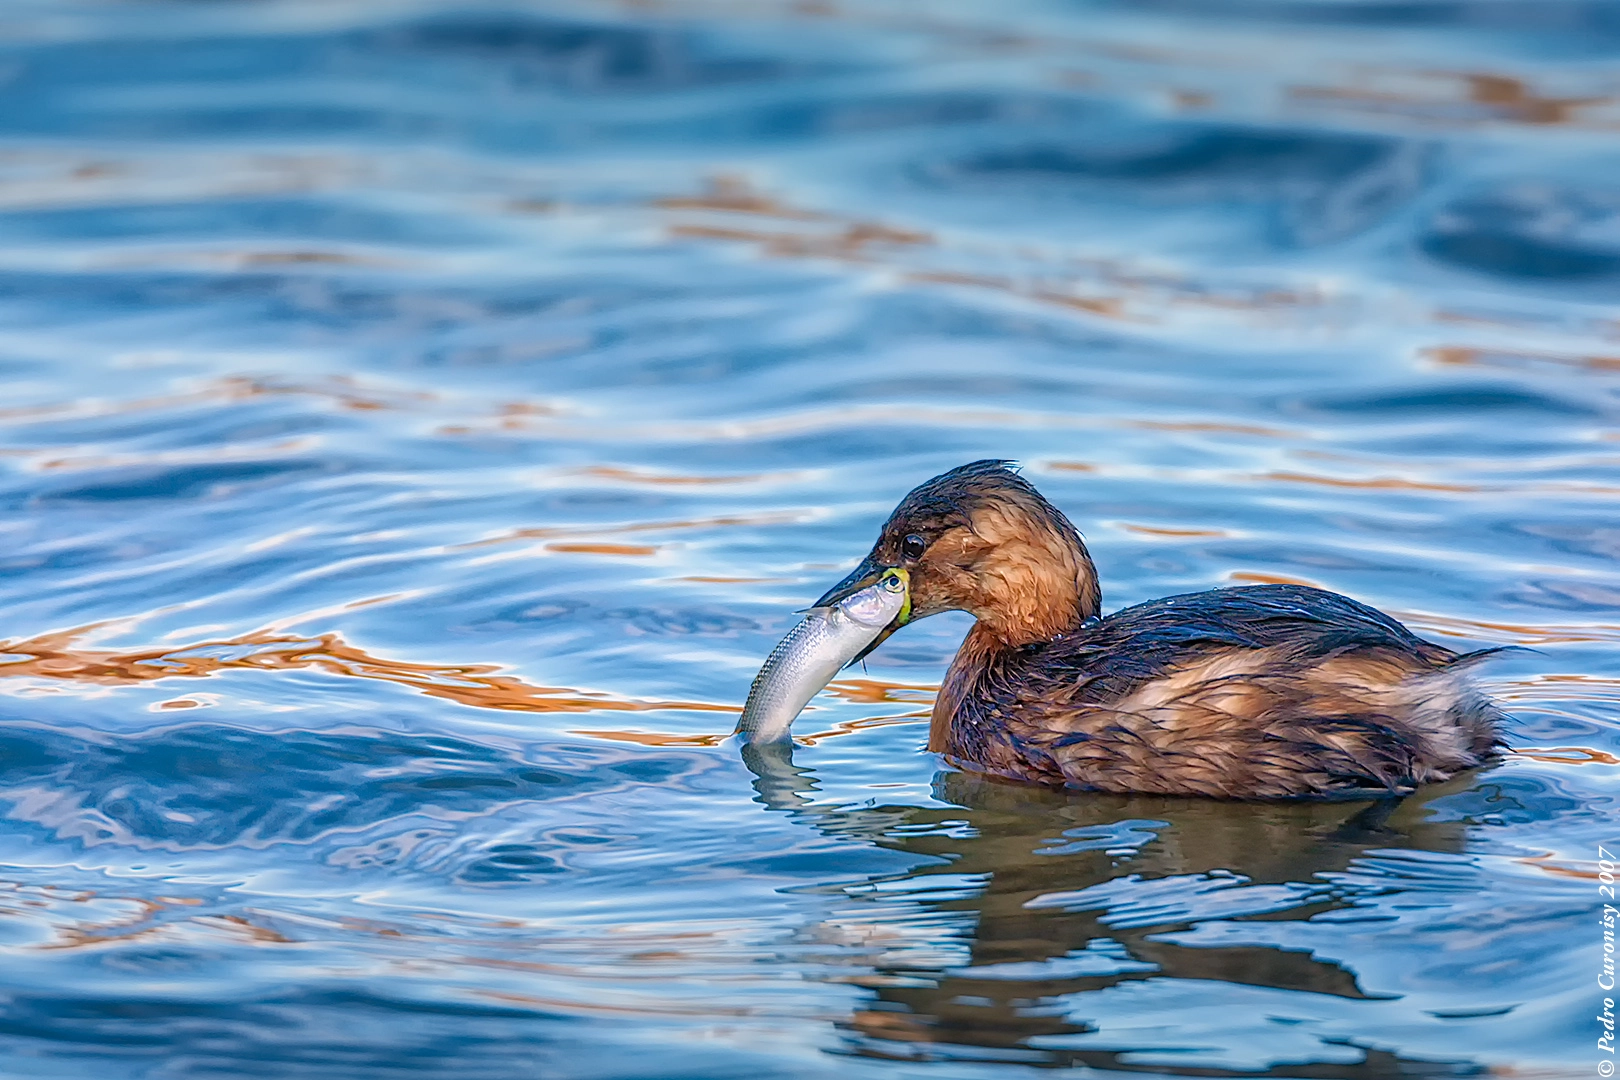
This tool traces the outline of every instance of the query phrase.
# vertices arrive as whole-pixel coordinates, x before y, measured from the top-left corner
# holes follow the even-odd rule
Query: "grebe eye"
[[[921,536],[913,534],[905,538],[902,545],[902,553],[905,558],[914,560],[920,558],[925,552],[927,545]]]

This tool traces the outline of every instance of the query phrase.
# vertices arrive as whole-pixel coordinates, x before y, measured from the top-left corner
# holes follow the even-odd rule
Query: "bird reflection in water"
[[[1147,883],[1168,878],[1203,880],[1210,888],[1278,886],[1279,900],[1263,910],[1221,914],[1222,918],[1302,920],[1352,904],[1329,879],[1372,848],[1461,853],[1466,824],[1425,820],[1424,804],[1473,784],[1473,775],[1426,787],[1410,797],[1355,804],[1314,801],[1243,803],[1180,797],[1076,793],[945,770],[936,775],[933,795],[950,806],[837,807],[816,804],[814,772],[794,763],[791,743],[741,746],[759,802],[827,835],[924,857],[906,876],[905,899],[951,919],[952,961],[928,968],[903,952],[852,981],[871,990],[873,998],[840,1024],[850,1053],[901,1060],[965,1059],[1167,1076],[1373,1078],[1483,1075],[1474,1063],[1413,1060],[1367,1046],[1357,1063],[1335,1058],[1247,1071],[1206,1064],[1169,1065],[1132,1060],[1140,1051],[1051,1045],[1094,1030],[1077,997],[1147,978],[1210,981],[1357,1000],[1382,997],[1364,992],[1353,969],[1309,954],[1266,947],[1189,947],[1163,939],[1200,918],[1159,898],[1139,897],[1157,909],[1134,919],[1119,913]],[[1075,894],[1109,886],[1107,900]]]

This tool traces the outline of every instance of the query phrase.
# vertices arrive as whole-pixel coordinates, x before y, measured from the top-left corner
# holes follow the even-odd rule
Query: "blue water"
[[[1082,1076],[1330,1078],[1595,1075],[1601,949],[1598,844],[1620,848],[1620,514],[1620,4],[1571,0],[610,1],[488,6],[441,2],[7,0],[0,9],[0,911],[0,1077],[11,1078],[997,1078],[1068,1066]],[[937,471],[983,456],[1010,457],[1087,535],[1110,609],[1171,593],[1253,581],[1303,581],[1350,593],[1454,648],[1520,644],[1485,673],[1514,718],[1502,764],[1411,797],[1386,821],[1351,808],[1070,795],[974,781],[923,752],[928,704],[967,622],[947,615],[908,628],[813,703],[792,762],[748,759],[722,738],[758,664],[800,609],[862,556],[896,498]]]

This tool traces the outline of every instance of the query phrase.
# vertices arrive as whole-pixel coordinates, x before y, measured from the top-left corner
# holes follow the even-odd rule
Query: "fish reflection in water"
[[[791,742],[742,745],[760,802],[830,837],[861,840],[928,859],[905,877],[905,896],[928,909],[960,917],[966,959],[932,967],[903,952],[851,981],[869,988],[874,998],[839,1024],[854,1054],[919,1061],[952,1058],[1194,1076],[1292,1076],[1295,1072],[1137,1063],[1142,1049],[1083,1048],[1064,1044],[1098,1029],[1085,1018],[1084,995],[1143,979],[1199,980],[1368,1001],[1390,996],[1364,992],[1354,969],[1304,952],[1253,946],[1188,947],[1164,938],[1201,920],[1172,897],[1153,900],[1153,882],[1189,882],[1201,902],[1212,892],[1242,888],[1267,895],[1220,914],[1305,919],[1351,905],[1330,879],[1376,848],[1456,855],[1465,851],[1465,824],[1423,820],[1425,804],[1474,784],[1478,777],[1464,777],[1405,798],[1360,804],[1307,801],[1239,804],[1198,798],[1071,793],[948,770],[935,775],[934,796],[950,806],[837,807],[817,804],[815,773],[794,763]],[[1364,1046],[1361,1062],[1311,1062],[1309,1076],[1353,1078],[1481,1075],[1472,1064],[1415,1060]],[[875,901],[894,895],[880,885],[866,892]]]

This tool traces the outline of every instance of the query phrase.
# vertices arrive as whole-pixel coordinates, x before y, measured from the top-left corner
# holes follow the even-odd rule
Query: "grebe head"
[[[963,610],[977,617],[982,630],[1010,647],[1047,640],[1100,613],[1100,594],[1093,565],[1081,538],[1070,522],[1003,460],[980,460],[939,475],[911,491],[888,517],[875,546],[858,567],[817,601],[817,606],[829,605],[877,581],[888,569],[906,570],[910,601],[865,651],[869,651],[906,622],[948,610]]]

